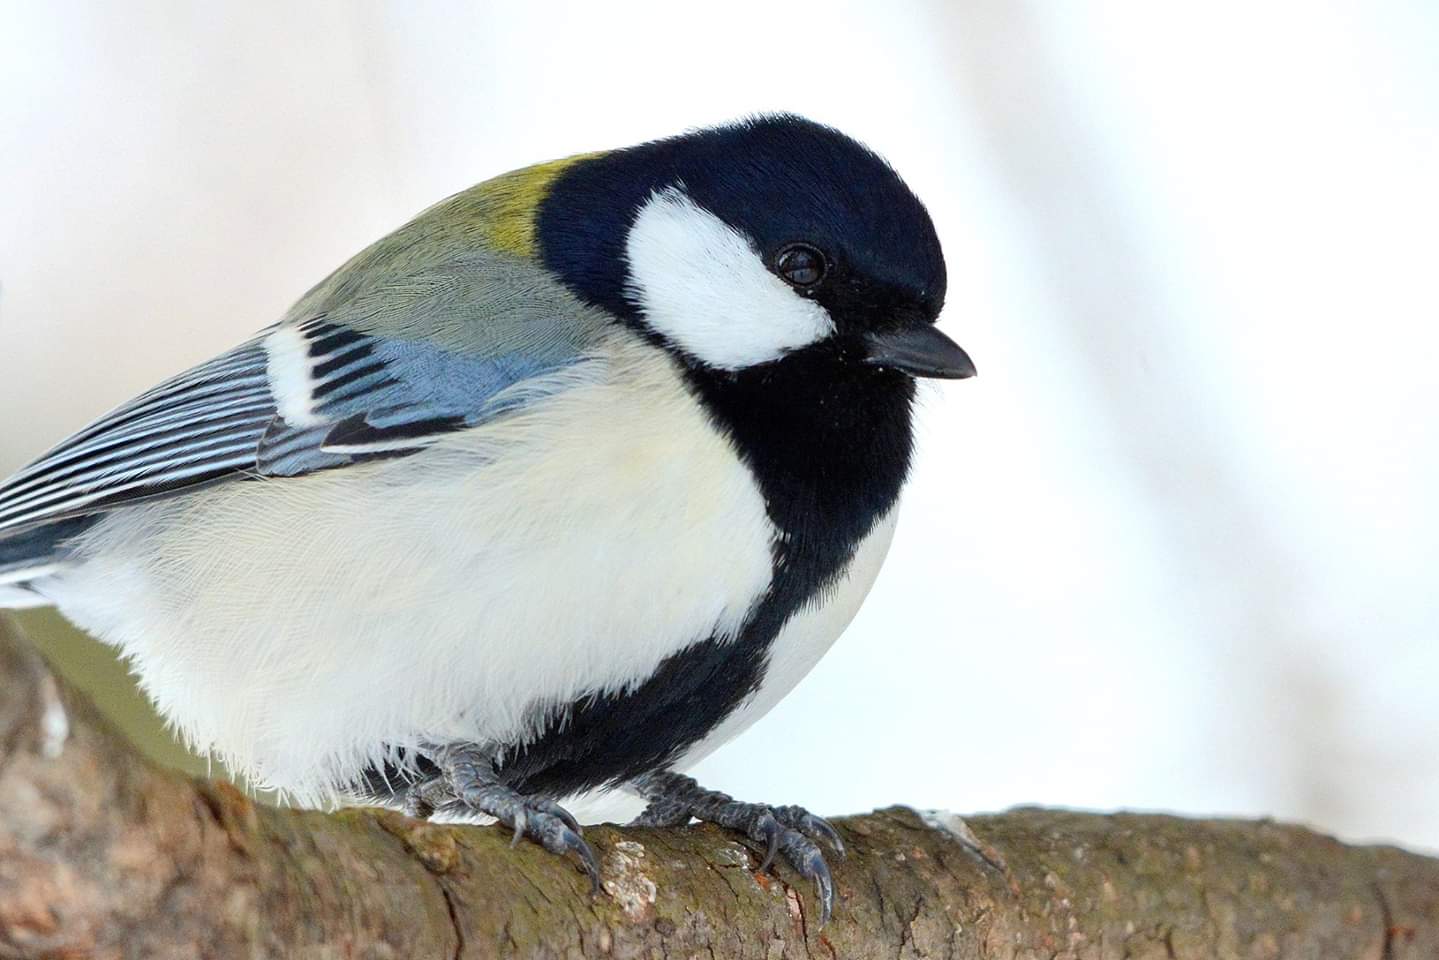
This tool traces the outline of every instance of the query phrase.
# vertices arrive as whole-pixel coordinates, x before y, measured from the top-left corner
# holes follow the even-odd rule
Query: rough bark
[[[194,780],[145,761],[51,671],[8,621],[0,619],[0,957],[316,958],[617,957],[777,957],[1394,958],[1439,956],[1439,862],[1394,848],[1348,846],[1303,828],[1266,822],[1196,821],[1153,815],[1099,815],[1032,809],[970,819],[970,826],[1007,860],[1008,872],[982,862],[956,819],[894,808],[836,821],[851,854],[834,864],[839,895],[833,922],[816,930],[810,890],[784,867],[759,876],[755,846],[707,825],[666,831],[596,826],[586,833],[604,861],[606,894],[592,898],[576,867],[525,842],[512,850],[501,828],[434,826],[372,809],[325,814],[260,806],[227,784]]]

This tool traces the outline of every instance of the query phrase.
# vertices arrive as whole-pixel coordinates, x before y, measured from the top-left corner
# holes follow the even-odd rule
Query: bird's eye
[[[826,258],[821,251],[807,244],[796,243],[783,248],[775,258],[775,270],[785,281],[798,288],[811,289],[822,281],[827,270]]]

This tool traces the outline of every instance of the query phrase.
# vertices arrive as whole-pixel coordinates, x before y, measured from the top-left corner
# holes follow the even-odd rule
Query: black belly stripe
[[[690,385],[727,431],[759,484],[772,521],[783,537],[774,550],[772,590],[755,608],[735,639],[705,639],[665,659],[654,674],[627,692],[584,696],[569,704],[538,706],[540,732],[529,743],[505,746],[500,777],[522,792],[561,797],[624,781],[672,762],[735,711],[763,683],[771,644],[794,613],[843,573],[859,544],[896,502],[910,463],[913,382],[904,376],[848,363],[812,347],[773,365],[733,375],[688,371]],[[387,785],[406,781],[400,769],[368,770],[356,789],[381,800],[391,795]],[[536,638],[536,656],[543,656],[543,638]]]
[[[804,602],[797,577],[785,577],[785,585],[759,607],[734,641],[708,639],[667,658],[653,676],[631,692],[586,698],[549,713],[543,732],[536,740],[505,755],[502,777],[524,792],[563,796],[630,779],[671,762],[703,738],[761,686],[767,665],[769,647],[790,615]]]
[[[707,735],[762,685],[770,646],[794,613],[843,573],[861,541],[896,502],[910,463],[913,382],[905,376],[847,364],[817,349],[759,370],[732,375],[690,373],[691,384],[729,433],[762,489],[772,521],[783,536],[775,551],[772,591],[754,610],[737,638],[725,643],[712,637],[666,659],[654,675],[627,693],[590,696],[549,712],[539,737],[507,752],[501,775],[522,791],[561,796],[627,780],[670,762]]]

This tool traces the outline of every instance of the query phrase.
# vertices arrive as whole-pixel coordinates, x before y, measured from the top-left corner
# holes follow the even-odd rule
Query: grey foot
[[[551,852],[562,856],[574,852],[590,879],[593,893],[600,891],[600,865],[595,852],[582,837],[582,828],[572,815],[553,800],[521,794],[497,780],[492,754],[473,747],[448,747],[437,752],[433,759],[442,771],[442,777],[413,786],[406,795],[406,811],[413,815],[427,817],[436,812],[460,814],[477,813],[494,817],[513,829],[512,846],[523,837],[529,837]]]
[[[706,790],[689,777],[667,771],[660,771],[639,777],[633,785],[648,804],[645,810],[633,823],[639,826],[678,826],[695,819],[738,831],[766,846],[766,855],[759,869],[765,871],[779,853],[804,877],[814,881],[821,908],[820,927],[828,923],[833,908],[833,879],[817,839],[828,843],[840,857],[844,856],[844,845],[839,835],[828,822],[798,806],[774,807],[737,801],[722,792]]]

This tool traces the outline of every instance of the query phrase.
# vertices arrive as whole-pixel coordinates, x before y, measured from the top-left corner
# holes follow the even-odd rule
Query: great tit
[[[934,326],[947,290],[942,250],[927,210],[884,160],[838,130],[782,114],[529,167],[491,179],[441,202],[346,262],[255,338],[152,389],[75,434],[0,486],[0,606],[49,605],[122,652],[161,713],[194,749],[219,757],[230,770],[302,804],[377,801],[419,814],[489,815],[556,852],[573,852],[594,881],[598,862],[561,800],[597,788],[626,787],[648,801],[640,823],[716,822],[749,835],[815,882],[825,918],[834,894],[819,840],[843,850],[831,826],[799,807],[737,803],[680,773],[764,714],[804,676],[852,619],[884,560],[911,457],[914,377],[971,377],[971,359]]]

